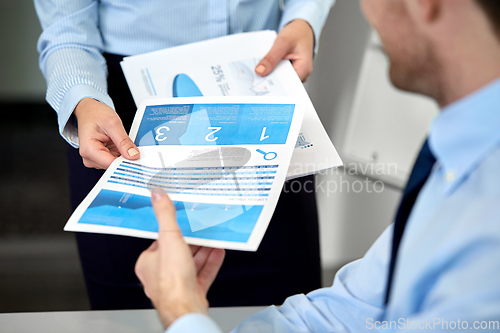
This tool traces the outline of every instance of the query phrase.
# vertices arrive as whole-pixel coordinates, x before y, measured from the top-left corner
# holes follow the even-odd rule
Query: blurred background
[[[345,163],[344,168],[317,175],[317,183],[326,184],[317,194],[320,216],[322,262],[324,270],[323,283],[326,287],[332,284],[334,274],[343,264],[361,257],[377,237],[391,222],[412,163],[436,109],[434,104],[420,97],[398,92],[390,87],[387,78],[387,61],[378,41],[363,17],[359,7],[359,1],[338,0],[330,14],[322,35],[319,54],[316,58],[313,73],[305,85],[324,125]],[[0,157],[0,312],[88,310],[89,306],[73,234],[64,232],[63,227],[70,215],[66,159],[67,144],[58,134],[56,114],[44,101],[46,84],[38,68],[36,45],[41,29],[31,0],[0,1],[0,140],[3,146]]]

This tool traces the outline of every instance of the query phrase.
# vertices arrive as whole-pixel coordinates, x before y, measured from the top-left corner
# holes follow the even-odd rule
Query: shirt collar
[[[447,182],[446,191],[451,191],[459,185],[469,173],[473,171],[477,166],[500,142],[500,78],[477,91],[446,107],[436,116],[431,126],[429,137],[430,148],[439,163],[443,168],[444,174]]]

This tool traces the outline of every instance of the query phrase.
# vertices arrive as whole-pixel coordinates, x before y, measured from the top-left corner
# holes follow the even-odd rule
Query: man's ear
[[[416,9],[420,19],[427,23],[435,21],[438,18],[441,11],[442,4],[442,0],[416,0],[416,4],[418,8],[414,8]]]

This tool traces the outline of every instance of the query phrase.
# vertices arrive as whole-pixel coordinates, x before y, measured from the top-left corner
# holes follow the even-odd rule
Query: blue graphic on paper
[[[255,68],[258,63],[257,59],[249,59],[244,61],[236,61],[229,64],[236,84],[244,95],[249,95],[262,96],[268,94],[273,90],[282,90],[275,86],[273,81],[270,76],[266,77],[259,76],[250,68]],[[283,91],[276,95],[287,95]]]
[[[172,94],[173,97],[194,97],[203,96],[197,85],[196,85],[190,77],[185,74],[178,74],[173,81]]]
[[[295,106],[291,104],[176,104],[170,105],[147,106],[136,137],[135,143],[140,146],[163,145],[234,145],[257,144],[285,144],[292,120]]]
[[[178,202],[174,202],[176,208],[178,224],[184,236],[215,240],[241,242],[247,242],[264,206],[251,206]],[[122,228],[154,232],[158,232],[158,226],[151,203],[151,199],[145,196],[109,190],[101,190],[94,200],[82,216],[78,223],[118,227]]]
[[[270,161],[268,160],[273,160],[277,157],[277,153],[275,152],[264,152],[263,150],[259,149],[256,150],[256,151],[264,155],[263,157],[264,159]]]

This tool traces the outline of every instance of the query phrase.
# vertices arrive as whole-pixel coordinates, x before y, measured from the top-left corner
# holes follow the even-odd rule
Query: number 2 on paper
[[[215,141],[219,138],[217,137],[210,138],[210,136],[214,135],[214,134],[222,129],[222,127],[208,127],[209,130],[213,130],[213,131],[206,135],[205,138],[206,141],[211,142]]]

